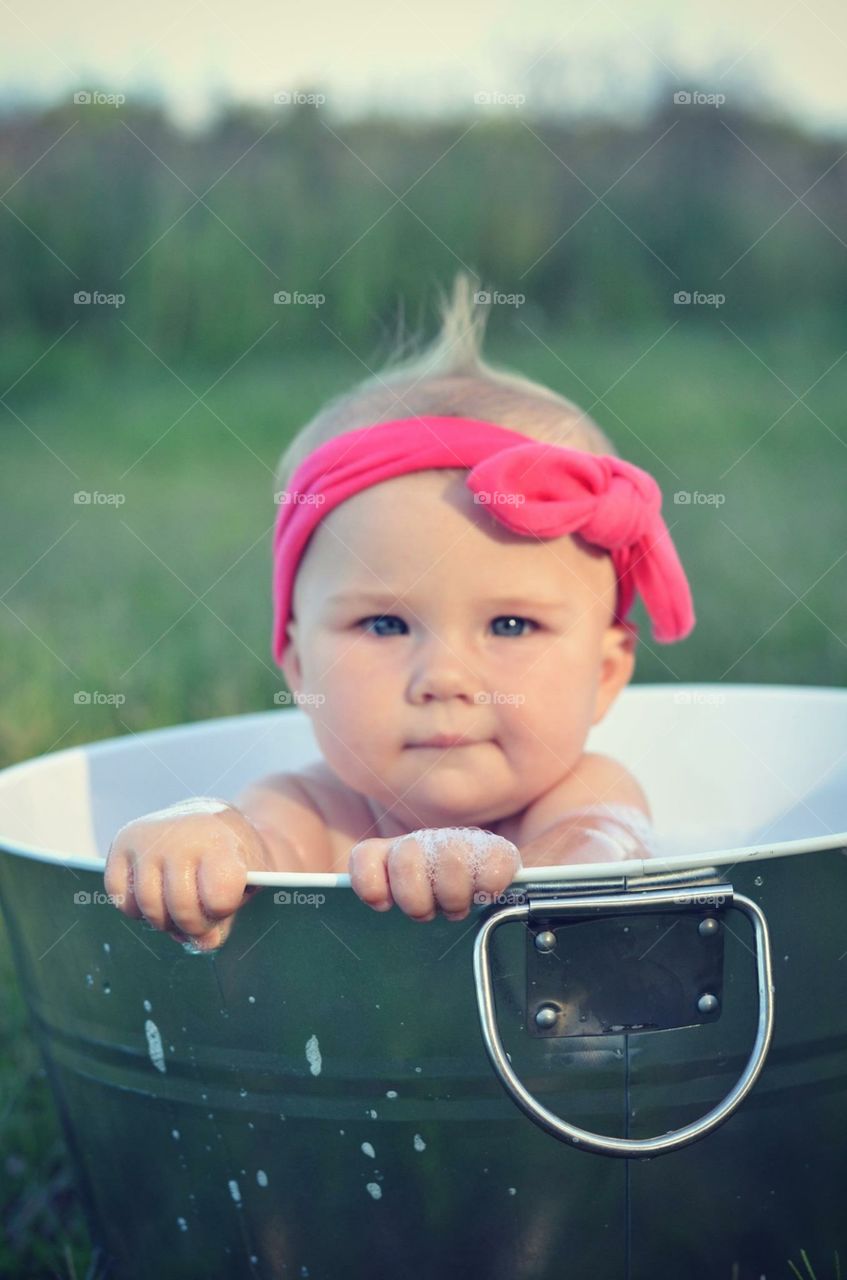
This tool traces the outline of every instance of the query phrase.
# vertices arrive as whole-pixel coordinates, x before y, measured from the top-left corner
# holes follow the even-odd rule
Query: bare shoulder
[[[347,862],[351,847],[368,833],[374,821],[364,799],[341,782],[322,759],[295,771],[269,774],[246,788],[237,803],[252,821],[285,836],[295,844],[304,870],[343,873],[347,871]]]
[[[598,753],[586,752],[568,776],[529,806],[522,816],[519,835],[517,842],[520,847],[541,835],[572,811],[596,805],[627,805],[639,810],[652,820],[652,815],[646,795],[637,780],[624,765],[611,757]]]
[[[268,774],[245,786],[233,802],[237,807],[262,834],[271,849],[274,862],[273,870],[328,871],[331,858],[331,842],[324,817],[303,776],[295,771]]]

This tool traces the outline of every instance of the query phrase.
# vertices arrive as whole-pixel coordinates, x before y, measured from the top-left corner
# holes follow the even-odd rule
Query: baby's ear
[[[295,693],[299,691],[302,681],[302,674],[297,637],[297,624],[292,620],[287,624],[286,633],[287,642],[283,658],[280,666],[290,690]]]
[[[637,633],[633,634],[630,624],[617,624],[607,628],[602,641],[602,654],[593,725],[601,721],[621,691],[631,679],[635,668],[635,652],[637,641]]]

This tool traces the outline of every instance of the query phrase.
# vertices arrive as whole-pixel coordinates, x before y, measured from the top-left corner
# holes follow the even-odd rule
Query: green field
[[[274,464],[285,442],[325,399],[378,367],[373,351],[355,356],[321,330],[320,349],[271,361],[261,346],[231,368],[168,369],[128,333],[124,363],[103,367],[69,337],[26,373],[37,355],[7,347],[1,361],[7,395],[2,429],[7,485],[0,515],[5,552],[0,765],[99,738],[189,721],[270,709],[281,682],[270,655],[270,547]],[[542,380],[589,409],[626,457],[654,473],[666,496],[664,511],[692,584],[699,625],[683,645],[656,646],[639,603],[643,640],[635,679],[843,685],[847,676],[843,623],[847,583],[843,483],[845,471],[844,351],[807,322],[772,333],[730,332],[717,313],[705,320],[686,310],[675,325],[627,332],[543,334],[542,344],[516,320],[490,341],[487,356]],[[0,951],[0,1129],[4,1154],[0,1180],[0,1276],[86,1276],[91,1256],[53,1106],[17,988],[4,931]],[[121,707],[76,704],[79,689],[124,694]],[[73,503],[77,491],[125,495],[122,506]],[[724,495],[722,504],[673,504],[676,490]]]

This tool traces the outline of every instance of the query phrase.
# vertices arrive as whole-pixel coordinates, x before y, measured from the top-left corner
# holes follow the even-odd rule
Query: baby
[[[638,628],[625,617],[640,591],[658,642],[682,640],[695,624],[688,584],[660,512],[661,492],[649,474],[619,458],[596,424],[547,388],[491,368],[478,355],[482,325],[468,278],[460,274],[436,347],[411,367],[373,379],[327,407],[295,440],[282,460],[284,486],[274,541],[274,655],[295,698],[311,719],[323,759],[298,771],[271,774],[247,786],[232,804],[202,796],[137,819],[117,832],[106,860],[105,885],[126,914],[165,930],[192,950],[210,950],[222,945],[247,894],[247,871],[349,872],[356,895],[378,912],[397,906],[416,921],[465,919],[473,905],[503,893],[520,867],[651,856],[649,804],[636,779],[615,759],[583,750],[589,729],[603,718],[633,674]]]

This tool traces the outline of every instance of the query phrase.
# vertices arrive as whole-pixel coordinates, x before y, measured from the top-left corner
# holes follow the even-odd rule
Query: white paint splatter
[[[368,1183],[365,1188],[374,1200],[379,1200],[382,1196],[382,1189],[378,1183]]]
[[[422,1151],[426,1149],[426,1143],[419,1134],[415,1134],[413,1141],[414,1147],[416,1151]]]
[[[144,1027],[148,1043],[148,1050],[151,1061],[156,1068],[163,1073],[167,1072],[160,1033],[155,1023],[151,1019],[146,1019]]]
[[[239,1187],[237,1181],[233,1179],[228,1182],[229,1189],[233,1200],[237,1204],[241,1204],[241,1196]]]
[[[363,1153],[371,1158],[375,1158],[375,1150],[371,1143],[366,1142],[361,1144],[361,1149]]]
[[[306,1056],[310,1066],[310,1070],[313,1075],[317,1076],[321,1073],[322,1063],[318,1040],[316,1035],[312,1035],[308,1041],[305,1048]]]
[[[178,1217],[177,1224],[180,1230],[184,1232],[188,1232],[188,1225],[186,1219],[183,1217]]]
[[[268,1187],[268,1177],[266,1171],[259,1169],[256,1174],[256,1180],[259,1186],[264,1187]]]

